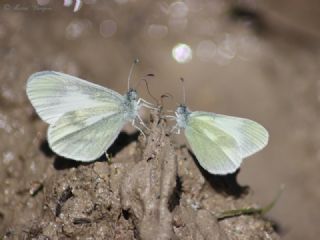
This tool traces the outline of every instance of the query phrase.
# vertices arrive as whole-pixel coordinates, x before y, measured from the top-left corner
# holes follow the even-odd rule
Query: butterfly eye
[[[136,91],[133,89],[131,89],[128,93],[128,98],[130,101],[134,101],[138,99],[138,95]]]
[[[186,106],[182,105],[180,105],[179,107],[178,105],[177,112],[179,114],[186,114],[188,111]]]

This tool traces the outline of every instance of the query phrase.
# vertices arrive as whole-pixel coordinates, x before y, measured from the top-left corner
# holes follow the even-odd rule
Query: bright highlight
[[[172,57],[179,63],[186,63],[191,61],[192,59],[192,49],[187,44],[179,43],[172,49]]]

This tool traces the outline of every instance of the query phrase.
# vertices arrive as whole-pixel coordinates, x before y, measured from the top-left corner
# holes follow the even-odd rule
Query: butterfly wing
[[[96,108],[91,108],[73,111],[65,114],[56,122],[49,127],[48,132],[48,142],[53,151],[65,157],[80,161],[93,161],[99,157],[108,149],[120,132],[126,122],[123,113],[116,110],[114,111],[107,111],[102,107],[94,107]]]
[[[257,152],[266,146],[268,142],[269,135],[267,130],[262,126],[256,122],[248,119],[235,117],[224,115],[212,113],[202,112],[194,112],[193,114],[198,118],[216,127],[225,132],[234,138],[237,142],[239,146],[240,150],[240,155],[243,159]]]
[[[189,116],[187,125],[185,131],[186,136],[192,149],[199,161],[200,165],[210,172],[216,174],[225,174],[233,172],[241,165],[242,159],[251,155],[260,150],[267,145],[269,136],[267,130],[259,124],[252,120],[205,112],[192,112]]]
[[[218,174],[222,175],[234,172],[241,165],[242,159],[239,153],[239,146],[236,140],[230,135],[224,131],[218,128],[213,124],[211,119],[208,120],[207,118],[197,114],[197,112],[194,112],[189,115],[187,124],[185,130],[185,134],[191,148],[198,160],[200,165],[209,172],[214,174]]]
[[[76,160],[83,161],[91,161],[96,159],[103,154],[106,149],[112,144],[127,120],[125,117],[124,106],[125,98],[118,93],[106,88],[66,74],[55,72],[40,72],[34,74],[28,79],[27,88],[27,94],[30,100],[40,117],[45,121],[50,124],[48,131],[48,142],[53,151],[62,156]]]
[[[108,108],[109,104],[112,107],[119,104],[119,102],[123,101],[123,96],[116,92],[98,85],[92,83],[64,73],[49,71],[42,71],[34,74],[30,76],[27,82],[27,95],[39,116],[47,123],[52,124],[58,120],[63,114],[80,109],[104,106]]]

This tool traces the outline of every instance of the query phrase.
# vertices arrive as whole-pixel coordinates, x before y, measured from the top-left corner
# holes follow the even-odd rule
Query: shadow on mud
[[[208,172],[200,166],[200,165],[195,155],[188,149],[188,152],[193,159],[199,169],[200,169],[201,173],[204,177],[209,183],[213,189],[220,193],[226,193],[227,195],[231,195],[237,198],[241,197],[242,194],[246,194],[249,190],[248,186],[240,186],[237,181],[237,176],[240,171],[240,169],[238,169],[235,173],[224,175],[214,175]]]
[[[41,153],[42,151],[46,157],[50,158],[55,156],[53,165],[56,170],[62,170],[71,168],[75,168],[81,165],[87,165],[91,163],[92,162],[83,162],[77,161],[59,156],[54,152],[51,149],[49,145],[47,140],[46,139],[41,142],[40,147]],[[131,143],[138,140],[138,137],[140,133],[138,131],[131,134],[129,134],[125,132],[121,132],[115,141],[110,147],[107,152],[110,156],[114,157],[120,151]],[[105,161],[107,160],[105,155],[104,153],[101,157],[96,160],[97,161]]]

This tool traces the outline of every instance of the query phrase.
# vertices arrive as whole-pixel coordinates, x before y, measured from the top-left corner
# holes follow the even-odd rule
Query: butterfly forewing
[[[103,106],[112,108],[120,105],[123,101],[123,96],[116,92],[111,90],[84,80],[63,73],[50,71],[45,71],[36,73],[30,76],[27,83],[27,94],[32,104],[41,118],[48,123],[51,124],[55,122],[65,113],[81,109]]]
[[[239,146],[236,140],[230,135],[212,124],[203,115],[196,112],[194,112],[189,115],[187,125],[185,129],[185,134],[188,141],[191,147],[201,166],[209,172],[215,174],[225,174],[234,172],[241,164],[242,159],[239,153]]]

